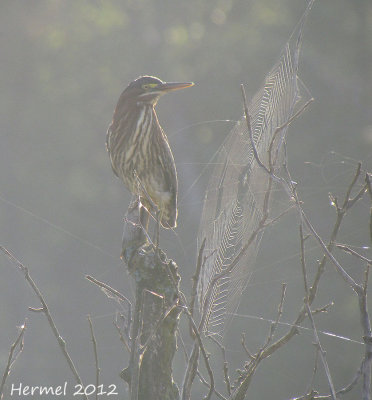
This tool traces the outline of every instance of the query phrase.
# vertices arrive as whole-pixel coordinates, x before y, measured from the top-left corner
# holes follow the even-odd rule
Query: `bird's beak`
[[[193,86],[195,84],[192,82],[183,82],[185,83],[177,82],[164,82],[157,87],[157,91],[158,90],[165,93],[168,92],[176,90],[182,89]]]

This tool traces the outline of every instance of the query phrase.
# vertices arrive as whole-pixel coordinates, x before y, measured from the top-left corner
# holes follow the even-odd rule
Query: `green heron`
[[[158,99],[164,94],[176,90],[190,87],[194,83],[168,83],[151,76],[142,76],[130,83],[120,96],[114,113],[112,122],[107,131],[106,145],[110,158],[113,171],[124,183],[131,192],[139,197],[142,205],[151,213],[155,212],[154,205],[158,208],[161,225],[167,229],[176,227],[177,213],[177,176],[175,162],[166,136],[159,123],[155,109]]]

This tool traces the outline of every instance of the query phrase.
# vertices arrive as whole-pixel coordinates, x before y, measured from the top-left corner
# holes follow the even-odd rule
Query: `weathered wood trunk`
[[[179,400],[179,392],[172,376],[172,363],[176,350],[176,332],[179,320],[178,291],[179,277],[176,264],[171,260],[167,260],[165,254],[160,250],[148,244],[142,230],[138,205],[132,203],[128,210],[124,229],[122,258],[126,261],[129,272],[136,286],[135,301],[131,331],[131,354],[129,366],[121,372],[121,376],[130,386],[131,400]]]

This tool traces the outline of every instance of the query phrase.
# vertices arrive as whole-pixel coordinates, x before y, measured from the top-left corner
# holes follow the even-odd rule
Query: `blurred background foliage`
[[[83,278],[88,273],[110,284],[127,295],[131,296],[130,280],[119,259],[123,218],[130,196],[112,173],[104,145],[106,129],[121,91],[133,79],[142,74],[150,74],[169,81],[195,81],[195,87],[162,99],[158,106],[159,119],[168,136],[175,155],[180,183],[178,233],[164,232],[161,240],[162,246],[179,265],[183,290],[188,294],[195,261],[197,232],[210,159],[242,112],[239,83],[245,83],[247,93],[251,98],[275,62],[304,9],[304,0],[216,0],[162,1],[140,0],[2,0],[0,4],[0,135],[0,243],[11,250],[27,265],[45,296],[84,380],[93,382],[94,366],[86,314],[91,314],[95,326],[101,361],[103,384],[117,383],[122,392],[125,388],[118,377],[128,358],[112,325],[115,306]],[[342,193],[359,160],[363,160],[365,169],[371,166],[372,124],[372,3],[368,0],[326,0],[316,2],[305,29],[300,75],[316,100],[289,132],[289,162],[307,211],[321,234],[328,238],[334,215],[327,192]],[[253,318],[272,319],[280,297],[281,281],[289,284],[283,320],[291,321],[302,301],[302,281],[298,259],[299,250],[296,218],[290,216],[270,230],[264,239],[253,277],[238,313],[247,316],[235,318],[226,344],[232,372],[244,360],[239,343],[241,331],[247,332],[247,344],[254,351],[264,340],[270,324]],[[28,314],[27,307],[39,305],[17,270],[3,257],[1,264],[0,296],[0,367],[5,365],[9,346],[26,315],[29,319],[24,351],[8,381],[34,385],[51,385],[73,380],[42,314]],[[268,399],[285,399],[303,392],[310,377],[314,355],[311,334],[305,333],[260,368],[251,390],[251,398]],[[330,315],[318,317],[320,328],[361,341],[355,298],[329,267],[321,288],[319,305],[336,301]],[[347,382],[353,375],[363,347],[359,344],[323,336],[337,386]],[[356,246],[368,246],[368,201],[362,201],[348,218],[340,240]],[[313,242],[309,249],[309,268],[313,272],[321,253]],[[179,382],[183,374],[184,362],[181,356],[175,363],[175,374]],[[362,276],[362,269],[350,268],[357,278]],[[282,206],[286,199],[278,196],[274,205]],[[218,354],[212,344],[208,350]],[[340,254],[349,264],[351,259]]]

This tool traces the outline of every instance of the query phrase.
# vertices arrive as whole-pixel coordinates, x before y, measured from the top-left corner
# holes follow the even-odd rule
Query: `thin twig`
[[[245,342],[245,336],[242,336],[242,344],[247,353],[250,357],[250,361],[241,377],[238,388],[236,389],[231,397],[231,400],[243,400],[251,382],[253,376],[257,368],[260,363],[265,357],[263,357],[265,350],[269,345],[273,339],[276,330],[279,324],[283,311],[283,307],[285,298],[286,290],[286,284],[282,283],[282,289],[281,298],[278,306],[276,320],[270,325],[270,329],[266,340],[262,347],[258,351],[253,357],[246,347]]]
[[[311,391],[304,395],[299,397],[289,399],[292,400],[315,400],[321,398],[319,397],[318,396],[318,392],[313,390],[311,390]],[[327,398],[329,398],[328,396]]]
[[[314,100],[314,98],[310,98],[299,110],[282,125],[281,126],[276,128],[276,130],[274,134],[278,131],[280,131],[288,127],[293,121],[299,117]]]
[[[281,295],[280,302],[278,306],[276,319],[275,320],[270,326],[270,328],[268,336],[263,347],[259,350],[258,354],[260,355],[268,346],[272,341],[276,330],[279,324],[281,316],[282,316],[283,312],[283,308],[286,292],[286,288],[287,286],[284,282],[282,285],[282,290]]]
[[[371,344],[370,326],[366,300],[366,292],[369,267],[370,263],[368,263],[366,274],[366,278],[363,286],[357,284],[354,280],[337,261],[331,252],[334,245],[334,241],[340,226],[342,220],[347,210],[354,206],[354,204],[362,198],[366,190],[368,190],[372,200],[372,192],[368,174],[366,177],[367,184],[360,190],[354,198],[351,198],[351,192],[359,177],[361,169],[361,164],[359,163],[356,173],[346,193],[342,207],[340,207],[336,197],[334,200],[337,212],[337,220],[329,243],[327,246],[317,233],[307,217],[297,196],[296,189],[288,174],[289,180],[278,178],[291,198],[295,200],[296,206],[303,222],[324,251],[324,256],[322,261],[319,266],[313,286],[309,289],[307,280],[304,257],[302,261],[304,276],[304,283],[306,294],[305,304],[296,320],[296,325],[303,320],[306,313],[307,313],[312,324],[315,337],[330,386],[332,398],[336,399],[336,395],[330,374],[327,362],[320,344],[315,325],[310,308],[310,305],[314,300],[320,278],[323,273],[326,260],[329,259],[334,265],[336,269],[341,276],[358,295],[360,305],[362,326],[365,332],[369,332],[366,336],[366,355],[363,364],[369,364],[369,367],[363,368],[364,381],[363,394],[365,399],[370,398],[365,395],[370,387],[371,361],[371,348],[368,348]],[[242,86],[243,98],[247,124],[254,155],[256,161],[264,171],[274,178],[273,170],[266,167],[260,160],[254,141],[245,96],[244,87]],[[266,353],[261,356],[268,356],[280,346],[286,343],[296,332],[293,328],[291,331],[270,347]],[[303,252],[304,246],[304,241],[301,226],[301,246]],[[371,208],[370,231],[372,241],[372,206]]]
[[[194,342],[190,357],[189,356],[187,360],[187,364],[182,386],[181,399],[184,400],[190,400],[192,386],[198,371],[198,363],[200,352],[200,348],[198,344],[195,340],[195,336],[193,333]],[[210,384],[207,384],[207,386],[210,390]],[[190,321],[190,326],[192,326],[191,323]]]
[[[244,377],[237,388],[233,393],[229,400],[243,400],[246,398],[246,394],[253,377],[254,374],[259,364],[262,360],[262,359],[263,358],[259,357],[251,361],[246,367],[244,373]]]
[[[197,294],[197,288],[201,271],[206,261],[206,256],[203,257],[206,242],[206,238],[204,238],[200,247],[199,250],[195,273],[192,278],[193,285],[192,286],[191,297],[189,307],[190,312],[192,316],[193,318],[194,316],[194,310]],[[191,327],[190,329],[190,333],[192,331]]]
[[[327,248],[330,254],[334,246],[337,234],[338,234],[346,209],[350,208],[350,202],[346,201],[351,192],[351,191],[357,180],[354,177],[346,193],[344,202],[345,208],[339,207],[336,199],[335,203],[337,211],[337,217]],[[303,306],[291,329],[281,338],[266,350],[263,356],[267,357],[277,350],[279,348],[287,343],[297,332],[297,326],[302,322],[306,313],[306,308]],[[320,280],[324,270],[325,264],[328,259],[328,254],[325,254],[319,264],[317,273],[313,283],[309,290],[309,305],[312,303],[315,297]],[[353,381],[348,386],[336,392],[338,394],[345,393],[351,390],[355,385],[358,379],[363,374],[358,372]],[[371,361],[366,357],[362,364],[360,370],[365,369],[363,365],[368,365]],[[321,399],[331,398],[329,396],[320,396],[316,395],[314,398]],[[364,312],[365,317],[364,320],[368,321],[368,314]],[[362,290],[358,290],[359,293],[365,292],[365,284]],[[359,176],[359,165],[358,167],[355,176]],[[368,322],[363,322],[362,325],[368,327]],[[303,399],[312,398],[314,397],[309,397],[305,396],[300,398]],[[368,367],[367,372],[363,375],[367,377],[368,373]],[[360,190],[357,196],[360,195],[363,190]],[[366,347],[366,354],[368,353],[368,349]],[[369,382],[369,378],[366,378],[366,381]],[[366,305],[364,301],[364,309]],[[356,204],[354,200],[353,205]]]
[[[127,327],[124,331],[126,334],[128,341],[132,340],[130,339],[130,328],[132,321],[132,311],[131,307],[132,307],[131,303],[128,298],[118,291],[105,283],[96,279],[89,275],[86,275],[85,278],[96,285],[102,289],[106,296],[110,298],[109,293],[115,298],[125,302],[128,308],[127,315]],[[125,339],[124,343],[129,351],[129,343]],[[116,328],[119,330],[121,336],[121,331],[119,327]],[[115,321],[114,324],[115,326]]]
[[[127,350],[129,353],[131,352],[130,347],[120,328],[115,320],[114,319],[113,324],[118,332],[120,340],[125,346]]]
[[[24,275],[26,280],[31,287],[41,303],[43,312],[45,315],[62,352],[77,382],[84,387],[83,383],[69,354],[66,348],[66,344],[65,340],[61,337],[48,308],[43,296],[40,291],[31,277],[29,273],[29,269],[24,265],[9,251],[4,247],[0,245],[0,251],[4,252],[11,261],[21,270]],[[87,396],[83,393],[83,397],[88,400]]]
[[[315,323],[309,304],[309,293],[307,281],[307,277],[305,255],[305,251],[303,231],[302,222],[300,225],[300,238],[301,258],[301,262],[305,293],[306,295],[304,300],[307,313],[309,319],[312,327],[316,346],[324,367],[328,383],[330,388],[331,394],[333,400],[337,400],[334,386],[327,360],[326,359],[325,352],[322,347],[320,341]]]
[[[329,250],[327,246],[324,242],[311,223],[300,204],[297,204],[298,210],[303,220],[307,227],[310,231],[315,239],[316,239],[327,256],[336,268],[337,271],[346,283],[350,285],[357,293],[359,285],[355,281],[346,271],[341,265],[338,261]]]
[[[245,118],[253,152],[257,163],[268,173],[269,177],[264,197],[262,209],[262,217],[258,224],[256,229],[252,232],[246,242],[242,247],[226,269],[223,270],[214,276],[211,280],[205,296],[203,307],[202,316],[199,326],[203,328],[208,315],[207,310],[209,309],[212,295],[216,285],[220,280],[229,275],[234,268],[239,263],[255,240],[259,233],[270,225],[274,223],[289,210],[287,210],[278,217],[268,222],[267,221],[269,213],[269,203],[272,192],[273,179],[280,180],[273,172],[274,170],[271,154],[269,154],[269,165],[267,168],[260,159],[253,136],[250,117],[245,94],[244,85],[241,85],[244,106]],[[277,129],[270,141],[269,150],[271,152],[276,135],[279,131],[285,128],[292,121],[291,119]]]
[[[226,357],[226,353],[225,348],[213,335],[209,335],[208,338],[214,342],[220,349],[222,354],[223,360],[223,368],[224,378],[226,386],[226,389],[229,396],[231,395],[231,386],[228,369],[228,363]]]
[[[4,371],[0,387],[0,399],[3,399],[3,397],[6,380],[10,373],[12,367],[22,352],[24,347],[24,335],[26,328],[26,319],[23,324],[19,329],[19,333],[14,343],[11,345],[8,358],[7,364]],[[15,353],[17,347],[18,349],[17,353]]]
[[[369,279],[369,275],[371,264],[372,263],[368,263],[365,270],[365,277],[363,285],[363,292],[364,296],[367,296],[368,284]]]
[[[327,313],[330,307],[334,306],[334,302],[330,302],[324,306],[317,308],[313,310],[312,309],[312,314],[315,315],[321,313]]]
[[[289,212],[295,208],[295,207],[296,206],[292,205],[275,217],[274,218],[270,218],[263,226],[263,229],[268,228],[266,227],[271,226],[273,225],[277,222],[284,216],[289,213]]]
[[[345,212],[337,206],[337,218],[327,246],[325,247],[328,251],[323,257],[319,264],[317,272],[312,285],[309,289],[309,294],[308,298],[309,306],[314,301],[317,291],[319,285],[320,279],[323,274],[326,262],[328,260],[328,256],[333,249],[335,240],[340,228]],[[264,358],[268,357],[281,347],[285,345],[289,340],[299,332],[297,327],[304,319],[306,315],[306,308],[303,306],[288,332],[275,342],[266,348],[260,357]],[[282,178],[278,178],[281,183],[292,200],[297,199],[296,205],[297,209],[301,204],[296,195],[295,187],[291,181],[286,163],[284,165],[289,177],[288,182]],[[350,193],[356,181],[354,178],[347,192]],[[371,239],[372,237],[372,206],[371,208]],[[359,167],[355,175],[359,177]],[[369,192],[372,199],[372,188]],[[368,176],[367,174],[366,180],[368,183]],[[348,195],[344,197],[347,199]]]
[[[314,237],[319,243],[324,251],[326,256],[330,259],[339,274],[343,279],[356,293],[358,295],[361,321],[362,327],[367,338],[371,338],[371,328],[365,289],[366,285],[363,286],[356,283],[354,279],[350,276],[335,258],[313,227],[299,202],[296,192],[292,185],[293,197],[295,200],[298,211],[303,221]],[[372,343],[366,340],[365,354],[362,371],[363,379],[363,389],[362,391],[364,400],[369,400],[371,395],[371,379],[372,347]],[[360,164],[358,164],[357,172],[346,193],[345,199],[342,208],[337,207],[337,211],[338,217],[342,217],[350,207],[349,207],[351,199],[350,198],[351,191],[354,185],[355,185],[360,174]],[[308,314],[309,314],[310,307],[309,306]],[[330,385],[331,387],[331,381],[329,381]],[[327,368],[326,364],[323,365]]]
[[[279,179],[273,174],[274,169],[273,160],[271,154],[276,134],[272,137],[269,148],[269,165],[267,168],[260,159],[254,142],[248,109],[245,95],[244,86],[241,86],[244,105],[245,117],[253,151],[256,161],[269,175],[268,184],[263,203],[262,218],[254,232],[250,236],[245,244],[226,270],[215,276],[210,284],[209,291],[205,297],[208,300],[210,294],[217,281],[230,273],[237,263],[241,260],[248,248],[254,241],[260,231],[267,227],[271,223],[275,223],[277,218],[267,223],[269,212],[269,201],[272,190],[273,179]],[[246,347],[243,339],[242,344],[251,359],[249,366],[244,374],[244,378],[240,383],[239,387],[234,392],[232,399],[240,399],[244,398],[247,391],[253,375],[256,369],[263,357],[264,352],[271,342],[279,322],[282,312],[286,286],[283,283],[281,300],[278,309],[278,313],[276,321],[271,325],[269,334],[264,345],[255,356],[252,356]],[[208,309],[209,304],[205,304],[203,309]],[[277,134],[281,129],[284,129],[285,125],[276,131]],[[203,314],[205,318],[205,311]],[[203,317],[201,322],[203,324]]]
[[[178,335],[181,345],[185,357],[185,361],[188,362],[189,358],[185,343],[182,337],[182,335],[178,327],[177,329]],[[209,383],[208,383],[198,369],[197,371],[196,369],[196,375],[200,380],[201,383],[207,387],[210,388],[210,387]],[[214,388],[214,392],[219,399],[224,400],[229,400],[215,389],[217,388]]]
[[[333,400],[337,400],[336,392],[334,386],[333,382],[329,368],[328,363],[325,356],[325,352],[322,347],[320,341],[316,327],[308,302],[306,300],[305,304],[310,322],[313,329],[314,336],[315,340],[315,344],[319,350],[319,354],[322,361],[325,372],[330,389],[332,398]]]
[[[345,394],[353,390],[359,381],[360,377],[362,376],[362,372],[364,361],[363,361],[351,382],[344,387],[340,389],[336,392],[337,395],[341,394]],[[329,399],[332,397],[329,395],[318,395],[314,398],[317,400],[324,400]]]
[[[210,388],[210,386],[209,384],[202,375],[198,369],[196,373],[196,374],[200,380],[201,383],[207,387]],[[219,392],[214,387],[214,392],[217,397],[222,400],[229,400]]]
[[[186,298],[182,292],[180,291],[168,264],[167,263],[168,274],[178,295],[180,306],[183,310],[183,311],[187,316],[192,326],[193,331],[195,335],[196,340],[198,343],[194,343],[194,349],[196,345],[198,345],[202,354],[205,365],[210,379],[209,390],[207,395],[204,400],[209,400],[214,392],[214,377],[212,369],[209,362],[209,358],[206,351],[203,343],[197,326],[192,315],[191,314],[187,306],[187,302]],[[201,326],[199,323],[199,328]],[[198,356],[196,360],[197,363]]]
[[[98,399],[98,392],[99,382],[100,370],[98,360],[97,344],[93,328],[92,320],[89,314],[87,318],[88,319],[93,347],[95,363],[96,373],[96,380],[95,384],[96,392],[95,394],[96,400]]]
[[[214,276],[210,283],[204,300],[202,316],[201,320],[199,324],[200,329],[204,328],[205,321],[207,317],[207,312],[205,311],[209,309],[209,304],[211,300],[211,295],[218,281],[227,276],[228,276],[235,267],[238,264],[249,248],[254,242],[259,233],[271,224],[266,222],[268,218],[268,209],[269,199],[272,192],[272,181],[271,174],[268,182],[268,186],[265,193],[264,204],[262,212],[262,217],[257,227],[250,235],[247,241],[239,251],[230,264],[227,268]],[[273,220],[270,222],[273,223]]]
[[[316,376],[318,369],[319,347],[315,347],[315,356],[314,365],[312,373],[312,375],[307,392],[307,394],[312,392],[313,391],[312,387],[313,388]]]
[[[126,302],[128,306],[128,308],[131,308],[131,303],[128,298],[127,298],[122,294],[118,291],[110,286],[96,279],[89,275],[86,275],[85,278],[96,285],[109,292],[120,299],[121,300]]]
[[[209,391],[207,395],[204,399],[206,400],[210,400],[211,397],[214,391],[214,378],[213,371],[211,367],[209,362],[209,358],[207,354],[198,329],[188,309],[184,305],[183,309],[192,325],[198,346],[199,346],[205,364],[210,380],[209,387]]]
[[[356,293],[359,299],[359,303],[361,323],[366,338],[371,338],[371,328],[366,296],[366,283],[363,285],[357,284],[354,279],[350,276],[334,257],[330,250],[329,246],[326,246],[308,219],[298,199],[296,191],[291,182],[289,175],[288,169],[286,168],[288,175],[288,186],[290,186],[292,191],[292,196],[295,200],[298,211],[303,221],[313,236],[318,242],[325,253],[325,255],[333,264],[339,274],[343,279]],[[372,344],[370,340],[366,340],[365,355],[362,365],[363,387],[362,392],[364,400],[369,400],[371,395],[371,380]],[[338,219],[340,222],[348,209],[356,203],[355,198],[361,198],[365,191],[364,188],[360,191],[357,196],[352,199],[350,198],[351,192],[359,177],[361,168],[359,163],[356,173],[346,193],[342,207],[339,207],[337,201],[335,203]],[[323,360],[331,390],[332,396],[336,396],[334,389],[332,391],[332,382],[327,370],[327,364]],[[309,318],[311,313],[309,301],[305,305]],[[332,245],[335,244],[333,240]],[[322,352],[319,354],[322,356]]]
[[[302,207],[302,205],[299,199],[295,188],[292,182],[288,168],[286,164],[284,166],[288,177],[287,184],[290,189],[292,194],[291,196],[295,201],[296,207],[304,223],[307,227],[313,236],[320,245],[324,252],[326,256],[333,264],[340,275],[344,280],[348,284],[357,292],[359,290],[358,285],[355,281],[346,271],[336,259],[331,252],[328,246],[324,242],[311,223]],[[356,173],[346,193],[342,208],[337,207],[337,211],[338,219],[341,221],[347,210],[350,199],[349,197],[352,189],[353,188],[360,173],[359,164]],[[331,245],[334,246],[334,240]]]
[[[356,197],[351,198],[348,203],[347,209],[351,208],[357,202],[361,199],[367,190],[367,185],[364,185],[355,196]]]
[[[347,190],[344,200],[342,208],[346,211],[348,207],[349,208],[350,197],[352,190],[357,182],[359,178],[361,171],[361,164],[362,163],[358,162],[357,167],[357,169],[353,179],[350,184]]]
[[[366,263],[371,264],[372,262],[372,260],[365,257],[349,247],[345,245],[341,244],[336,244],[336,247],[352,255],[357,257],[363,261],[368,262]]]
[[[365,179],[367,187],[367,191],[368,191],[371,202],[372,202],[372,188],[369,174],[367,173],[366,172]],[[370,219],[369,224],[370,238],[372,244],[372,205],[370,208]]]
[[[305,239],[304,239],[302,223],[301,223],[299,227],[300,231],[300,237],[301,255],[301,259],[302,273],[304,281],[304,287],[306,295],[306,301],[308,301],[308,296],[309,292],[308,287],[308,283],[306,269],[305,258],[304,243]]]
[[[252,354],[248,349],[246,345],[245,339],[246,335],[247,334],[243,333],[241,335],[241,342],[242,346],[250,360],[254,360],[255,358]]]
[[[365,280],[361,288],[362,290],[357,292],[359,298],[360,320],[364,335],[363,337],[365,342],[365,350],[364,359],[362,363],[361,370],[363,382],[362,392],[363,400],[371,400],[371,392],[372,350],[372,332],[371,325],[368,308],[367,294],[367,290],[369,273],[370,264],[368,264],[366,269],[365,276]]]
[[[245,91],[244,85],[242,84],[241,83],[241,88],[244,108],[245,118],[249,135],[254,157],[256,161],[262,169],[264,169],[270,176],[272,171],[269,170],[260,159],[254,140],[253,135],[251,124],[251,121],[248,109],[247,101]]]

